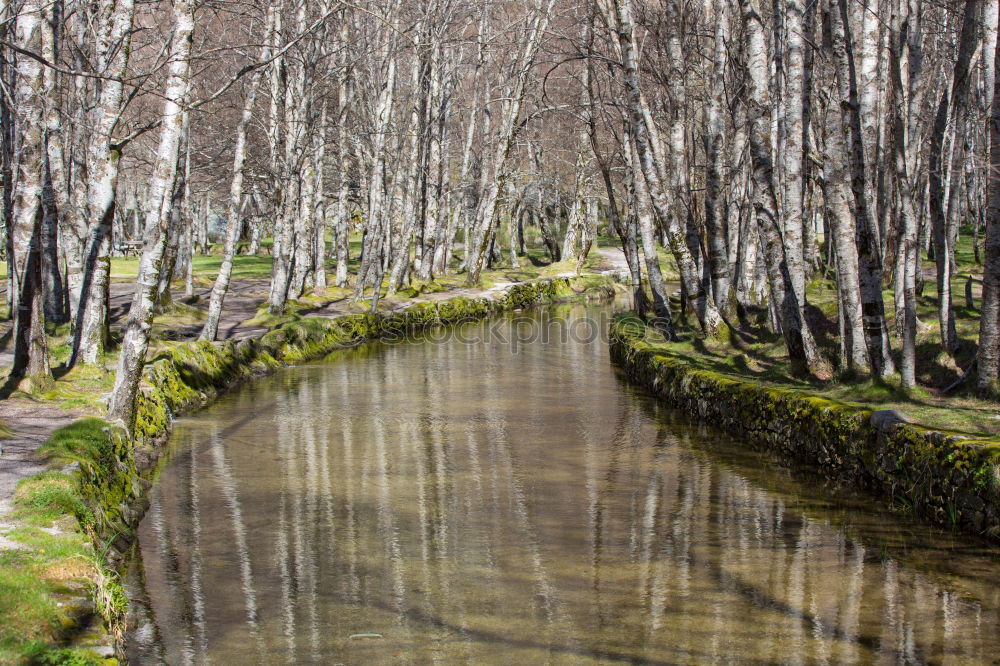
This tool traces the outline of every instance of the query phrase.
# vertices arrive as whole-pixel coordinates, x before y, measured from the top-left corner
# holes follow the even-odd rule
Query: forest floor
[[[931,428],[975,435],[1000,435],[1000,406],[994,401],[980,399],[976,394],[973,375],[969,370],[974,363],[978,341],[982,267],[975,264],[970,233],[964,233],[956,253],[956,273],[951,287],[960,349],[953,357],[942,350],[937,311],[936,271],[932,261],[924,261],[925,286],[918,300],[917,388],[903,389],[897,376],[884,380],[853,376],[833,365],[828,377],[802,376],[793,372],[781,337],[768,330],[766,307],[753,311],[730,341],[706,339],[700,332],[693,316],[680,320],[679,326],[680,342],[667,343],[651,329],[647,339],[660,353],[680,359],[700,369],[742,381],[784,389],[801,391],[861,407],[902,412],[910,421]],[[824,356],[833,362],[839,354],[836,286],[829,275],[815,279],[807,286],[807,315]],[[902,343],[894,330],[895,312],[891,287],[883,293],[896,364]],[[966,288],[971,279],[972,304],[967,303]]]

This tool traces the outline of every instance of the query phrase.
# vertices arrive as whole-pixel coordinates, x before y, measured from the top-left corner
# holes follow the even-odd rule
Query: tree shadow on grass
[[[922,342],[916,346],[917,367],[919,371],[918,382],[922,385],[933,388],[942,389],[951,385],[961,377],[965,368],[973,361],[975,346],[969,338],[960,338],[960,348],[953,358],[944,352],[941,345],[937,340]]]
[[[554,263],[548,258],[539,258],[530,254],[526,257],[533,266],[541,268],[542,267],[546,267]]]
[[[540,274],[538,272],[519,270],[504,271],[502,274],[505,278],[514,282],[520,282],[538,278]]]
[[[0,385],[0,399],[9,399],[15,391],[17,391],[23,378],[18,376],[8,375],[3,385]]]

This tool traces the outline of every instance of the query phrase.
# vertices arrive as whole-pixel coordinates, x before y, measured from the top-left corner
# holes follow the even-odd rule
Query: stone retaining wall
[[[912,507],[916,514],[934,523],[1000,541],[1000,442],[994,439],[977,439],[953,433],[939,432],[908,423],[901,414],[860,408],[794,391],[770,388],[691,368],[682,361],[659,354],[644,339],[646,324],[634,314],[616,316],[611,329],[611,355],[633,381],[650,389],[663,400],[707,422],[789,458],[817,466],[825,474],[851,482],[897,503]]]

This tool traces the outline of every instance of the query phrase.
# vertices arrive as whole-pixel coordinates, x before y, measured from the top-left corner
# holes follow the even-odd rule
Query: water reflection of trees
[[[192,445],[164,472],[142,535],[146,591],[170,663],[272,659],[300,663],[323,663],[338,655],[372,661],[403,652],[413,660],[534,661],[553,658],[670,662],[741,659],[748,662],[968,661],[991,659],[996,649],[997,611],[954,593],[969,583],[957,575],[950,580],[899,561],[849,533],[853,514],[819,509],[781,491],[783,472],[762,466],[735,468],[691,445],[704,436],[689,427],[651,418],[649,411],[614,381],[599,343],[522,346],[515,356],[497,346],[402,345],[387,347],[375,361],[369,356],[287,374],[272,388],[243,392],[224,418],[246,417],[222,431],[211,416],[189,422],[178,430]],[[363,631],[384,634],[384,640],[365,642],[348,638]]]

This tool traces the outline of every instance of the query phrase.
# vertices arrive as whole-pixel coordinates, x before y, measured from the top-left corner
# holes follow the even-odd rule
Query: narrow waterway
[[[367,345],[316,364],[290,369],[229,395],[207,411],[176,423],[172,458],[157,482],[128,580],[136,617],[128,642],[133,664],[293,664],[887,663],[1000,664],[1000,560],[994,550],[877,508],[871,500],[749,450],[741,442],[663,407],[627,383],[609,361],[604,331],[610,308],[552,307],[453,329],[436,329],[422,340]]]

